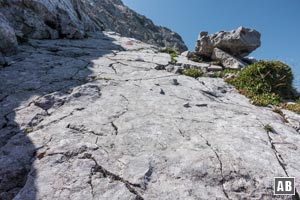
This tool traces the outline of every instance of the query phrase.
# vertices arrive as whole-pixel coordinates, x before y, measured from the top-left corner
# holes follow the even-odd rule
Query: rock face
[[[220,61],[222,65],[226,68],[235,69],[240,69],[246,66],[247,66],[247,64],[242,62],[242,61],[237,58],[234,57],[218,48],[214,48],[213,53],[211,58],[214,60],[219,61]]]
[[[16,0],[2,0],[0,3],[0,10],[9,21],[16,31],[18,37],[23,38],[46,39],[56,39],[60,38],[81,39],[87,36],[87,32],[93,32],[101,30],[105,30],[117,32],[124,36],[136,38],[147,43],[162,46],[174,47],[181,52],[187,49],[180,36],[176,33],[166,28],[154,25],[152,21],[143,16],[138,14],[124,5],[120,0],[66,0],[62,1],[58,0],[30,0],[26,1]]]
[[[159,53],[158,48],[133,39],[107,33],[103,35],[99,34],[84,40],[31,40],[25,45],[20,45],[20,54],[9,58],[14,61],[0,72],[0,200],[39,200],[146,199],[292,199],[289,197],[273,196],[273,177],[289,176],[300,177],[300,137],[295,126],[300,122],[299,116],[286,117],[289,123],[271,109],[254,106],[243,96],[221,79],[205,78],[196,79],[156,69],[169,67],[171,59],[169,54]],[[272,125],[274,132],[265,131],[265,125]],[[296,177],[296,189],[300,190],[300,179]],[[182,64],[187,64],[181,59]]]
[[[204,56],[210,58],[212,55],[214,48],[218,48],[238,58],[242,58],[248,55],[253,51],[258,48],[261,44],[260,37],[261,36],[259,32],[255,30],[242,27],[240,27],[237,29],[229,32],[221,31],[217,33],[210,35],[206,32],[201,32],[198,38],[196,48],[196,53],[201,56]]]
[[[17,45],[18,45],[14,30],[9,24],[6,18],[0,13],[0,66],[2,64],[1,59],[2,55],[1,54],[7,54],[7,55],[11,54],[16,53],[17,49]]]

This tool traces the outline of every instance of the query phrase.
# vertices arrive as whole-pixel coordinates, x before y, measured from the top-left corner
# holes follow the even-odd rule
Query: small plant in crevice
[[[201,77],[204,76],[204,72],[200,69],[186,69],[182,70],[181,74],[195,78]]]
[[[29,133],[33,132],[33,128],[29,127],[25,127],[23,130],[23,131],[25,134],[29,134]]]
[[[264,126],[264,129],[265,131],[274,133],[275,131],[273,127],[269,124],[268,124]]]
[[[177,56],[177,51],[173,48],[167,47],[169,48],[164,49],[160,51],[162,53],[166,53],[170,54],[171,58],[171,63],[175,63],[178,61],[174,58]]]

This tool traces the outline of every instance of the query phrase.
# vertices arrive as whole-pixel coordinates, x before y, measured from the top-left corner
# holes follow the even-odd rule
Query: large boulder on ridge
[[[253,51],[258,48],[261,44],[261,39],[260,41],[261,36],[259,32],[253,29],[242,27],[240,27],[237,29],[229,32],[221,31],[214,34],[210,35],[206,32],[201,32],[199,35],[196,46],[196,53],[201,56],[204,56],[210,58],[212,55],[214,48],[218,48],[238,58],[242,58],[248,55]]]

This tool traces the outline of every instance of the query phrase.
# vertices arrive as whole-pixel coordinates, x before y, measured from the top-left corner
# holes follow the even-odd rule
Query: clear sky
[[[190,50],[194,50],[197,36],[200,31],[206,31],[213,33],[222,30],[231,30],[243,26],[256,29],[262,34],[262,44],[260,48],[255,51],[250,55],[260,59],[274,60],[274,59],[283,61],[291,66],[293,70],[297,88],[299,88],[300,70],[300,0],[253,0],[251,1],[237,0],[145,0],[122,0],[126,5],[139,13],[144,15],[152,20],[155,24],[165,26],[180,34]]]

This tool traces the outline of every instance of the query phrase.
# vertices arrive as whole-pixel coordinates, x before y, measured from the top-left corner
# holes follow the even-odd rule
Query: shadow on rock
[[[91,61],[98,58],[111,53],[115,50],[122,51],[122,47],[114,43],[113,39],[100,34],[84,40],[30,40],[27,44],[20,46],[20,53],[15,56],[10,58],[9,66],[0,70],[0,200],[21,199],[37,199],[36,192],[36,187],[34,186],[35,178],[39,175],[32,163],[38,156],[37,151],[47,145],[47,142],[51,141],[51,137],[46,135],[38,137],[37,141],[32,142],[31,135],[43,128],[42,122],[54,113],[56,109],[63,105],[69,100],[66,96],[74,95],[72,96],[80,95],[80,92],[71,92],[76,87],[91,81],[93,72],[89,69],[94,66]],[[25,194],[22,189],[26,185],[27,189]]]

